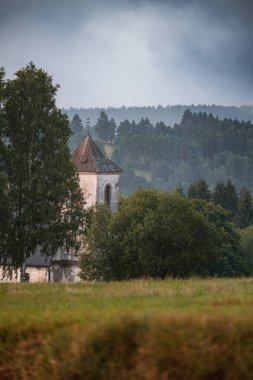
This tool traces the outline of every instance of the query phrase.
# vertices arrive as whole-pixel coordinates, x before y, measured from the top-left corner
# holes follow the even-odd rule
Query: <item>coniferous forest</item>
[[[70,144],[72,151],[79,142],[87,129],[93,136],[107,155],[124,169],[120,184],[121,192],[126,195],[133,192],[139,187],[152,187],[171,191],[180,186],[186,193],[191,184],[202,179],[206,181],[210,189],[214,189],[218,182],[231,180],[238,194],[243,185],[253,191],[253,125],[251,121],[240,121],[236,118],[220,118],[204,112],[193,113],[188,109],[184,113],[180,121],[172,126],[168,125],[163,121],[153,123],[147,118],[142,118],[139,122],[124,120],[117,124],[113,118],[110,119],[103,110],[93,126],[89,119],[85,121],[84,129],[79,127],[82,123],[81,118],[75,115],[71,123],[73,133]],[[244,113],[245,120],[250,114]],[[219,107],[224,112],[225,108]]]

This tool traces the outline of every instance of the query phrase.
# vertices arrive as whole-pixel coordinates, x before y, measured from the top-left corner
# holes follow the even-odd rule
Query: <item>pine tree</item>
[[[215,204],[219,205],[224,208],[225,208],[226,204],[226,187],[224,182],[222,181],[218,181],[214,189],[213,196],[213,200]]]
[[[205,200],[210,201],[211,197],[211,193],[208,187],[208,185],[206,181],[202,179],[197,182],[190,185],[188,190],[187,193],[187,194],[189,198]]]
[[[78,114],[75,114],[72,119],[70,125],[71,131],[74,133],[72,134],[83,135],[84,129],[81,118],[80,117]]]
[[[114,140],[114,135],[116,127],[116,125],[114,119],[109,120],[107,114],[103,111],[101,111],[100,116],[95,126],[94,125],[94,130],[98,138],[103,141],[110,142]]]
[[[235,216],[237,212],[238,200],[238,195],[237,195],[235,187],[230,179],[227,181],[226,188],[227,196],[226,205],[226,209],[230,211],[233,216]]]
[[[230,179],[225,183],[222,181],[218,181],[215,187],[213,194],[213,199],[214,203],[219,205],[230,212],[233,217],[235,217],[237,210],[238,198],[235,187]]]
[[[33,254],[39,244],[45,254],[53,254],[59,246],[65,244],[68,249],[78,249],[77,235],[84,224],[83,200],[79,188],[78,176],[74,167],[67,144],[71,133],[67,117],[56,106],[55,96],[58,87],[53,84],[52,78],[44,70],[35,68],[35,64],[31,63],[24,68],[18,71],[15,78],[2,83],[2,89],[0,129],[0,178],[4,178],[0,187],[0,198],[6,199],[8,207],[5,207],[5,212],[9,219],[7,232],[0,242],[0,261],[5,262],[11,260],[12,264],[17,267],[24,266],[26,259]],[[4,228],[0,225],[1,230],[0,237],[3,236]]]
[[[70,125],[70,126],[72,133],[69,143],[70,150],[72,151],[79,145],[83,138],[85,133],[85,130],[83,126],[82,121],[78,114],[75,114],[72,119]]]
[[[238,204],[237,219],[237,223],[240,228],[245,228],[249,226],[249,225],[253,223],[253,215],[252,198],[251,194],[249,190],[246,186],[243,186],[240,191]]]

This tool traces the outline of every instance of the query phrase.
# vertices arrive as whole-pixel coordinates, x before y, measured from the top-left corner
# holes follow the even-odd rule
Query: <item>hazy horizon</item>
[[[191,0],[146,1],[142,0],[110,0],[105,3],[100,0],[87,1],[77,0],[46,0],[42,2],[38,0],[0,0],[0,47],[2,55],[0,66],[4,66],[8,77],[31,61],[48,72],[60,86],[57,97],[57,104],[63,108],[78,107],[87,108],[91,107],[150,106],[184,104],[252,105],[253,96],[253,26],[252,19],[253,3],[249,0],[215,0],[211,1]]]

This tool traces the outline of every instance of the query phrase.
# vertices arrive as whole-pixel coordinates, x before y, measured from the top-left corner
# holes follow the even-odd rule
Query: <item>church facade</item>
[[[76,167],[79,177],[80,188],[83,194],[87,209],[97,204],[107,204],[111,209],[113,213],[117,212],[118,206],[119,177],[122,170],[118,165],[105,156],[93,140],[90,135],[86,135],[74,152],[72,156],[73,162]],[[76,282],[80,281],[79,272],[79,260],[78,256],[66,251],[65,247],[60,247],[54,256],[46,257],[42,256],[37,249],[33,257],[27,259],[26,268],[26,281],[33,282]],[[13,276],[13,281],[17,282],[21,281],[20,276],[18,271],[18,275],[15,279]],[[0,269],[0,281],[10,281],[1,277],[1,266]]]

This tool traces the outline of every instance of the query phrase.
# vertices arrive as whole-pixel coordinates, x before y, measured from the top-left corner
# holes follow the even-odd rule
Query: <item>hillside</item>
[[[136,190],[139,186],[148,187],[153,187],[171,191],[181,184],[186,192],[190,184],[204,178],[212,190],[218,181],[231,179],[238,192],[242,186],[247,186],[253,193],[253,124],[249,121],[245,122],[230,118],[219,118],[205,112],[194,113],[186,109],[179,123],[169,126],[162,121],[153,125],[148,118],[142,119],[137,123],[126,120],[117,125],[105,112],[101,112],[98,122],[94,127],[89,126],[89,131],[103,151],[124,170],[120,180],[121,192],[126,195]],[[72,118],[71,127],[74,134],[70,142],[71,150],[81,141],[85,132],[83,125],[79,120],[80,133],[76,133]]]

